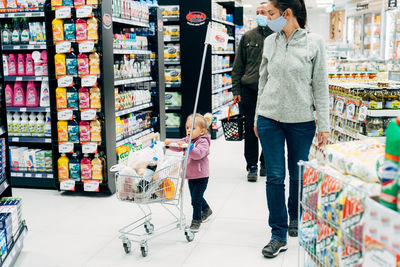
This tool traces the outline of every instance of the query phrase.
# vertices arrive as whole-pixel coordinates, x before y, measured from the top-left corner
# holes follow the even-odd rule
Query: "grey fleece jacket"
[[[284,32],[275,33],[266,38],[264,42],[264,47],[260,69],[260,75],[258,96],[255,120],[256,126],[258,115],[281,122],[286,123],[295,123],[306,122],[315,120],[314,113],[315,107],[319,132],[329,132],[329,97],[325,47],[324,42],[320,36],[312,33],[308,33],[306,29],[297,29],[290,37],[287,42]]]

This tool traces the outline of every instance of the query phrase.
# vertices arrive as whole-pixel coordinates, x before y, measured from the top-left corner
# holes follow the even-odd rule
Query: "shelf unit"
[[[180,61],[182,81],[179,90],[173,87],[178,85],[170,84],[166,85],[167,90],[181,92],[182,96],[182,106],[179,110],[173,107],[167,109],[168,114],[175,113],[179,114],[181,118],[180,136],[176,128],[168,129],[166,134],[170,137],[181,137],[185,135],[184,123],[188,115],[192,113],[194,104],[196,87],[199,77],[202,56],[207,28],[209,22],[222,24],[227,28],[229,37],[229,43],[233,45],[233,51],[215,51],[208,47],[198,107],[198,112],[202,114],[210,112],[219,112],[219,109],[213,109],[213,99],[218,92],[222,94],[231,89],[231,85],[218,88],[212,88],[212,76],[225,73],[230,74],[233,68],[217,70],[212,69],[212,55],[230,56],[230,66],[233,65],[235,50],[235,39],[236,25],[243,25],[243,7],[236,6],[234,1],[215,2],[210,0],[198,1],[159,0],[160,6],[179,6],[180,14],[179,20],[173,19],[169,16],[163,19],[167,25],[180,25],[180,39],[181,59]],[[234,18],[234,22],[229,22],[224,20],[218,19],[216,14],[212,14],[213,6],[213,2],[221,6],[226,9],[228,14],[232,14]],[[205,20],[198,23],[187,20],[189,14],[195,11],[204,14]],[[213,138],[221,134],[220,122],[218,129],[212,129],[211,133]],[[214,119],[218,121],[221,116],[216,114]],[[170,42],[169,38],[166,42]]]
[[[9,133],[7,139],[10,144],[17,147],[26,147],[30,149],[36,149],[51,150],[51,137],[20,136],[17,133],[13,134]],[[1,55],[18,54],[30,54],[35,51],[42,52],[47,49],[46,43],[30,43],[28,44],[1,44]],[[12,20],[16,18],[28,18],[30,22],[45,22],[45,13],[43,9],[36,11],[18,12],[10,13],[0,13],[0,24],[4,25],[7,24],[13,26]],[[47,76],[38,75],[36,76],[13,76],[5,75],[2,84],[4,89],[6,85],[10,85],[13,89],[15,82],[22,82],[24,90],[27,86],[27,82],[31,81],[35,82],[38,93],[40,93],[40,87],[43,82],[47,82],[49,80]],[[41,113],[44,115],[48,112],[50,112],[50,107],[9,107],[5,107],[7,112],[4,112],[4,117],[9,112],[22,114],[25,113],[28,115],[32,113],[37,114]],[[7,175],[12,179],[8,182],[13,186],[22,187],[31,187],[30,183],[31,179],[27,179],[21,182],[15,183],[14,182],[15,177],[9,174]],[[55,189],[54,183],[50,185],[45,185],[40,188]],[[32,172],[26,172],[28,176]],[[5,122],[7,121],[5,117]]]

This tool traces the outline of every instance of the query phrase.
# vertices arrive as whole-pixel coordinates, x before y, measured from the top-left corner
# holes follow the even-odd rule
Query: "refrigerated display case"
[[[347,18],[347,42],[350,44],[354,44],[354,51],[348,56],[353,57],[360,57],[363,53],[362,41],[363,31],[363,20],[362,16],[352,16]]]
[[[381,32],[381,12],[375,13],[369,13],[364,15],[364,38],[363,42],[364,54],[367,58],[376,57],[380,57]]]
[[[400,58],[400,10],[396,9],[392,10],[387,10],[386,12],[385,35],[385,60],[395,60]]]

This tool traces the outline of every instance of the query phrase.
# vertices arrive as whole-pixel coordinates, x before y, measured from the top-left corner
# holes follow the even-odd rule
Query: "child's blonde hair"
[[[207,129],[208,130],[212,123],[212,117],[213,117],[211,113],[207,113],[203,115],[198,113],[196,113],[195,118],[195,123],[200,127],[203,129]],[[192,114],[188,116],[186,123],[186,125],[190,122],[191,122],[193,118],[193,114]]]

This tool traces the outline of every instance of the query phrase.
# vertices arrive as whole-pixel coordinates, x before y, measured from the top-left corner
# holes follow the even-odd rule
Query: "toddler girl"
[[[192,136],[192,145],[189,145],[189,155],[186,178],[187,178],[192,201],[191,202],[193,209],[193,219],[190,227],[193,232],[198,232],[200,225],[208,220],[211,216],[212,212],[208,204],[204,198],[204,193],[207,187],[209,176],[209,162],[208,157],[211,140],[208,132],[212,119],[212,114],[205,114],[204,116],[200,114],[196,114],[194,117],[195,121]],[[180,145],[188,143],[190,135],[191,126],[194,115],[190,115],[186,122],[186,134],[188,135],[177,143]],[[168,147],[171,143],[171,140],[166,139],[164,144]],[[171,150],[178,151],[184,151],[180,148],[170,147]]]

